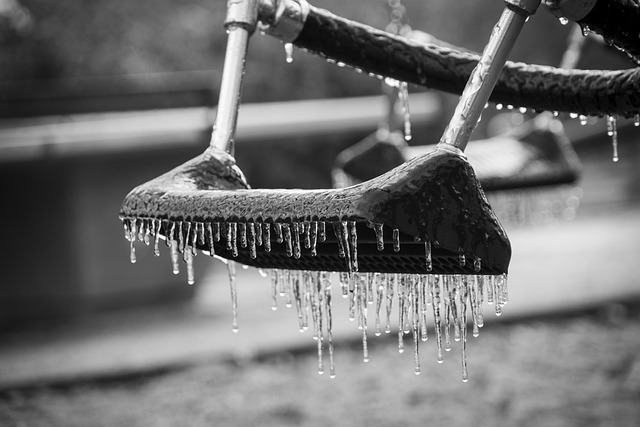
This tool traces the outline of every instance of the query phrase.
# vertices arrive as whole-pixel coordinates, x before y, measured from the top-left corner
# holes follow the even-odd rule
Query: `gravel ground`
[[[422,355],[423,374],[416,376],[413,372],[411,351],[400,355],[395,348],[395,338],[370,340],[371,362],[362,363],[359,343],[339,342],[336,349],[337,378],[333,379],[316,374],[316,355],[309,349],[266,355],[255,358],[204,362],[184,369],[152,375],[7,391],[0,395],[0,426],[198,426],[223,425],[246,426],[414,425],[539,426],[640,426],[640,308],[634,306],[609,305],[599,311],[562,318],[486,325],[479,338],[471,338],[468,346],[470,382],[462,383],[457,345],[440,366],[435,361],[432,345],[426,346]]]

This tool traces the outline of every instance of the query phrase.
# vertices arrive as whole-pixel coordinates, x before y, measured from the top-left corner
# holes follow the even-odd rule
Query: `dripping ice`
[[[467,349],[467,324],[472,326],[472,336],[476,337],[484,324],[483,304],[492,305],[496,315],[501,315],[503,307],[508,301],[506,275],[429,274],[432,267],[432,244],[424,238],[424,274],[358,272],[358,237],[356,221],[338,221],[332,223],[338,244],[337,251],[341,252],[349,271],[337,272],[271,269],[266,271],[260,270],[261,277],[270,276],[272,309],[278,309],[278,299],[284,299],[284,306],[296,311],[300,332],[311,330],[317,346],[318,373],[324,373],[328,363],[329,377],[336,377],[333,336],[332,289],[337,287],[349,306],[350,316],[361,332],[363,361],[370,360],[369,341],[370,323],[376,337],[392,331],[392,319],[397,319],[398,350],[403,352],[409,344],[406,335],[410,335],[415,374],[421,373],[421,360],[426,352],[419,347],[430,340],[429,329],[433,329],[433,357],[441,364],[444,360],[443,350],[450,351],[454,346],[452,341],[459,342],[463,382],[468,379],[466,355]],[[179,275],[181,260],[186,264],[187,283],[193,284],[195,280],[193,260],[199,250],[215,257],[215,243],[229,250],[236,257],[240,249],[246,249],[253,258],[259,255],[258,247],[268,253],[273,243],[285,245],[288,257],[299,258],[302,251],[309,251],[315,257],[317,243],[326,241],[326,223],[322,221],[305,221],[282,224],[227,222],[170,221],[147,218],[123,218],[124,234],[129,243],[132,263],[136,260],[135,243],[139,241],[153,247],[154,254],[159,255],[159,240],[164,239],[169,248],[173,272]],[[238,331],[238,292],[236,280],[236,262],[222,259],[227,263],[230,290],[233,331]],[[376,250],[385,250],[383,224],[368,223],[375,233]],[[481,258],[466,256],[461,249],[458,258],[459,265],[472,264],[476,274],[481,270]],[[392,228],[391,241],[395,252],[401,250],[400,231]],[[271,241],[272,230],[275,235]]]

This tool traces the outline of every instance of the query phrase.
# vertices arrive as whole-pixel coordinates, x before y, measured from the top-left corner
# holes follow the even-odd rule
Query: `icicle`
[[[289,64],[293,62],[293,44],[291,43],[286,43],[284,44],[285,56],[285,60],[287,64]]]
[[[193,255],[191,251],[185,251],[186,262],[187,266],[187,283],[192,286],[195,282],[195,277],[193,261]]]
[[[294,297],[298,319],[300,332],[303,332],[305,329],[305,323],[303,317],[302,294],[300,289],[301,285],[301,281],[303,280],[304,274],[303,272],[302,277],[299,273],[297,276],[293,288]]]
[[[191,253],[193,257],[197,256],[197,248],[198,232],[197,223],[194,223],[191,230],[191,234],[190,238],[191,244]]]
[[[462,378],[463,382],[467,382],[469,378],[467,364],[466,353],[467,331],[467,315],[468,285],[468,278],[465,274],[462,278],[462,285],[460,289],[460,297],[461,303],[459,308],[460,317],[459,322],[461,330],[461,350],[462,372]]]
[[[634,126],[636,127],[640,126],[640,114],[636,114],[634,117]]]
[[[476,297],[477,301],[477,315],[476,313],[477,318],[476,323],[477,321],[478,328],[482,328],[484,326],[483,319],[484,317],[483,312],[484,294],[484,290],[485,276],[477,276],[477,293]]]
[[[358,272],[357,247],[358,244],[357,239],[357,230],[355,221],[348,221],[348,234],[350,254],[350,261],[351,261],[349,269],[354,272]]]
[[[271,299],[272,303],[271,308],[274,311],[276,311],[278,307],[277,303],[278,289],[279,277],[280,271],[277,269],[272,269],[271,272]]]
[[[285,292],[286,300],[285,305],[287,308],[291,308],[293,304],[292,298],[293,294],[293,290],[296,281],[300,271],[293,270],[289,270],[286,279],[285,288]]]
[[[237,232],[237,223],[227,223],[226,232],[226,249],[232,253],[232,256],[237,256],[237,240],[236,236]]]
[[[184,238],[179,240],[179,252],[183,254],[183,261],[186,262],[186,257],[184,253],[190,251],[191,223],[190,222],[186,222],[186,232],[185,229],[184,221],[179,225],[179,230],[184,233]]]
[[[301,256],[300,232],[300,223],[294,221],[293,226],[292,232],[293,242],[293,257],[298,260]]]
[[[308,233],[310,241],[310,245],[311,253],[312,256],[317,256],[317,250],[318,228],[318,222],[313,220],[310,224],[309,232]]]
[[[409,101],[408,86],[407,82],[401,82],[398,87],[398,95],[402,104],[402,109],[404,120],[404,137],[406,141],[410,141],[412,138],[411,123],[411,119],[409,105]]]
[[[481,271],[481,259],[477,257],[474,260],[474,271],[477,273]]]
[[[420,303],[419,280],[419,276],[415,276],[412,285],[412,324],[414,347],[414,374],[419,375],[421,371],[419,354],[420,318]]]
[[[458,257],[459,265],[461,266],[465,266],[466,264],[466,258],[464,252],[465,251],[461,248],[459,248],[458,253]]]
[[[281,227],[282,231],[282,235],[285,243],[286,254],[289,258],[293,256],[293,244],[291,232],[289,224],[282,224]]]
[[[247,236],[250,258],[254,260],[257,256],[256,239],[256,231],[255,224],[253,223],[249,223],[247,228]],[[258,224],[258,227],[260,227],[260,224]]]
[[[443,311],[444,311],[443,319],[444,337],[444,347],[445,351],[451,351],[451,336],[450,338],[451,330],[451,303],[450,294],[451,296],[450,288],[450,284],[449,280],[450,276],[444,274],[442,278]]]
[[[178,224],[178,231],[177,229],[178,237],[178,252],[183,254],[185,246],[183,228],[183,221],[179,221]]]
[[[342,228],[342,223],[339,221],[337,221],[332,223],[333,224],[334,234],[335,234],[338,245],[338,254],[340,258],[345,258],[346,254],[343,240],[342,235],[343,235]]]
[[[385,333],[391,333],[391,327],[390,323],[392,308],[393,301],[395,289],[395,284],[397,284],[398,278],[398,274],[386,274],[386,290],[386,320]]]
[[[215,221],[212,225],[213,231],[214,242],[220,242],[221,240],[221,228],[220,223],[216,222]]]
[[[167,247],[171,247],[172,243],[175,239],[175,233],[176,223],[173,221],[171,221],[170,231],[168,235],[167,234],[165,243]]]
[[[284,297],[286,293],[286,284],[287,278],[290,274],[290,270],[280,270],[280,272],[278,276],[278,292],[279,296]]]
[[[376,278],[376,274],[378,275],[378,280],[379,278],[379,273],[370,273],[366,273],[367,277],[366,281],[367,285],[366,290],[367,288],[366,294],[367,298],[366,299],[368,305],[372,305],[374,303],[375,299],[374,289],[376,288],[375,283],[377,279]]]
[[[357,274],[350,274],[349,279],[350,283],[348,295],[348,304],[349,320],[354,321],[356,317],[356,306],[357,298],[356,289],[358,289],[354,285],[358,279]]]
[[[271,250],[271,232],[270,223],[264,223],[262,224],[263,230],[262,229],[263,234],[263,238],[262,239],[265,252],[270,252]]]
[[[254,227],[255,231],[255,238],[256,246],[262,246],[263,244],[263,223],[259,222],[256,222]]]
[[[427,319],[427,309],[428,301],[427,303],[428,288],[427,290],[429,280],[433,276],[424,276],[424,275],[420,277],[418,287],[419,285],[419,295],[420,313],[421,335],[421,340],[426,342],[428,340]]]
[[[393,229],[393,246],[394,252],[399,252],[400,250],[400,243],[399,230],[397,229]]]
[[[430,291],[432,303],[432,307],[434,316],[434,322],[436,338],[437,355],[437,359],[438,363],[443,363],[442,342],[442,331],[440,307],[441,306],[440,287],[441,275],[435,275]]]
[[[376,293],[376,305],[375,328],[375,335],[378,336],[382,335],[380,314],[383,301],[384,297],[384,287],[381,273],[375,273]]]
[[[376,242],[378,251],[383,251],[384,249],[383,224],[373,224],[373,227],[375,231],[376,237]]]
[[[311,247],[311,235],[310,231],[311,227],[311,223],[307,221],[306,221],[302,224],[302,228],[303,232],[302,232],[304,239],[304,248],[306,249],[310,249]]]
[[[319,223],[318,221],[318,238],[319,242],[325,242],[326,240],[326,224],[324,221],[320,221]]]
[[[206,223],[206,229],[207,239],[209,243],[209,253],[211,257],[215,256],[214,240],[214,236],[212,226],[210,222]]]
[[[174,275],[180,274],[179,273],[179,257],[178,242],[175,240],[171,240],[171,249],[172,271]]]
[[[238,223],[238,230],[237,230],[239,235],[240,247],[245,248],[246,248],[248,243],[247,240],[247,224],[245,223]]]
[[[132,220],[131,223],[129,232],[130,250],[130,259],[131,263],[135,263],[137,261],[135,248],[136,234],[136,220]]]
[[[347,297],[349,293],[349,273],[347,272],[339,272],[339,280],[341,287],[342,294],[343,298]]]
[[[362,330],[362,339],[363,359],[364,363],[369,362],[368,341],[367,332],[368,334],[367,315],[367,306],[366,297],[361,290],[363,285],[362,280],[359,280],[358,287],[356,287],[356,292],[357,296],[360,315],[359,314],[360,321],[359,319],[360,326]]]
[[[607,115],[607,134],[611,137],[612,143],[613,153],[612,158],[613,162],[619,162],[618,149],[617,124],[617,120],[615,116]]]
[[[158,219],[155,223],[155,227],[154,244],[154,255],[156,256],[160,256],[159,243],[160,238],[161,234],[160,231],[162,223],[162,221]]]
[[[236,262],[229,260],[227,263],[231,296],[232,308],[232,328],[233,332],[238,332],[238,300],[237,295],[236,272]]]
[[[276,238],[276,242],[279,243],[283,243],[284,241],[284,239],[282,229],[283,224],[276,222],[274,225]]]
[[[427,272],[431,272],[433,267],[432,262],[432,253],[431,244],[429,240],[425,240],[425,267]]]
[[[404,274],[400,277],[400,281],[398,284],[398,319],[399,323],[398,328],[398,349],[399,353],[404,353],[404,343],[403,339],[404,331],[405,304],[405,295],[406,291],[405,286],[406,284]]]
[[[329,372],[330,378],[335,378],[334,349],[332,327],[332,306],[331,285],[330,273],[326,272],[321,273],[324,286],[325,313],[327,334],[329,355]]]
[[[485,281],[487,297],[487,303],[491,306],[494,302],[494,295],[495,281],[495,277],[493,276],[489,276],[488,279],[488,284],[485,278]]]
[[[150,235],[151,231],[150,228],[150,224],[149,226],[151,220],[144,220],[143,225],[143,243],[148,246],[150,243]]]
[[[144,239],[144,219],[136,219],[137,235],[138,240],[142,242]],[[134,238],[135,240],[135,236],[134,234]]]

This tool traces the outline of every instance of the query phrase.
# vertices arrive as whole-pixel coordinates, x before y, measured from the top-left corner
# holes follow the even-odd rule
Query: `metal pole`
[[[485,48],[478,64],[472,73],[460,98],[452,118],[440,141],[439,146],[445,148],[452,146],[461,151],[465,149],[472,133],[497,81],[509,54],[528,16],[535,11],[541,0],[526,1],[506,0],[507,4],[498,22],[493,29],[489,42]]]
[[[244,73],[249,39],[255,29],[257,21],[258,0],[228,0],[227,5],[227,14],[225,25],[228,37],[217,109],[210,145],[224,151],[234,156],[234,140]]]

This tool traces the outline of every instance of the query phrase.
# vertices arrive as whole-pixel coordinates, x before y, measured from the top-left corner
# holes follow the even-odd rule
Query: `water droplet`
[[[291,63],[293,62],[293,44],[291,43],[285,43],[284,46],[286,63],[290,64]]]
[[[238,298],[237,294],[236,271],[236,262],[229,260],[227,263],[231,296],[232,308],[232,328],[233,332],[238,332]]]
[[[561,17],[560,16],[559,21],[561,24],[562,25],[567,25],[569,23],[569,19],[565,17]]]
[[[587,116],[583,115],[580,115],[579,118],[580,124],[583,126],[587,124],[588,123],[588,119]]]
[[[592,31],[588,25],[583,25],[581,29],[582,31],[582,35],[585,37],[587,37]]]
[[[481,259],[479,258],[475,258],[474,261],[474,271],[477,273],[481,271]]]
[[[636,127],[640,126],[640,114],[636,114],[634,117],[634,126]]]
[[[496,110],[500,111],[501,110],[504,108],[503,104],[499,103],[495,105]]]
[[[520,106],[519,111],[521,114],[525,114],[527,112],[527,108],[525,107],[521,107]]]
[[[569,114],[569,117],[572,119],[576,119],[580,116],[578,115],[580,114],[573,112]]]

